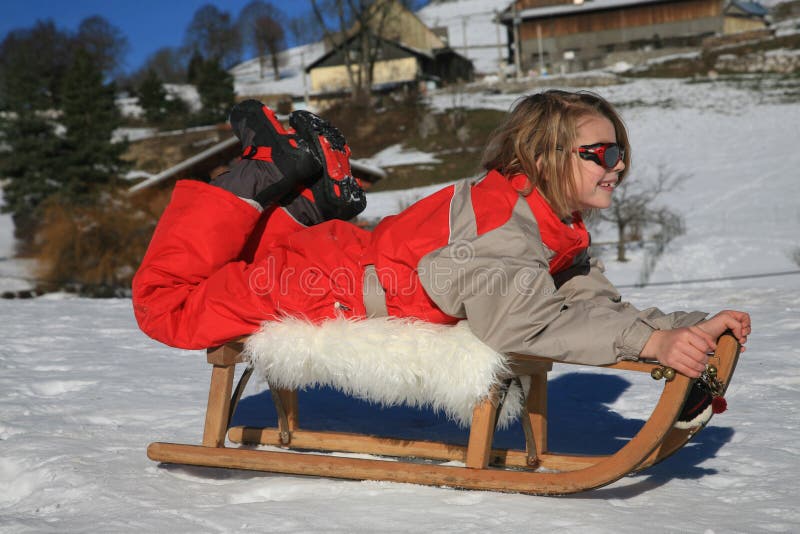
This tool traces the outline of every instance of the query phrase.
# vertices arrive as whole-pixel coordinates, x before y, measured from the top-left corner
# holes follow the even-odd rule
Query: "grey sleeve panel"
[[[705,319],[707,313],[698,311],[688,312],[680,311],[666,314],[656,308],[639,310],[629,302],[622,301],[621,296],[617,290],[604,275],[605,267],[599,259],[593,258],[589,260],[590,268],[587,275],[573,277],[559,288],[559,294],[563,295],[568,305],[574,305],[579,301],[589,301],[594,306],[609,308],[636,321],[631,329],[623,334],[624,339],[620,346],[625,349],[618,354],[619,359],[636,359],[653,330],[664,330],[691,326]]]
[[[515,352],[538,355],[559,360],[597,365],[610,364],[621,358],[636,358],[654,329],[660,325],[666,316],[649,310],[641,313],[629,304],[621,302],[618,294],[600,271],[584,285],[571,280],[557,291],[549,270],[550,251],[543,245],[536,222],[524,200],[516,203],[508,223],[478,237],[468,229],[461,235],[451,233],[450,244],[424,256],[418,266],[419,277],[428,295],[441,310],[450,315],[467,319],[474,334],[495,350],[506,353]],[[454,218],[474,216],[471,209],[451,215],[451,229],[469,228],[460,224],[453,225]],[[454,201],[453,206],[464,205]]]
[[[455,184],[453,196],[451,200],[449,215],[450,234],[448,243],[452,244],[455,242],[467,239],[474,239],[477,235],[477,222],[474,215],[474,210],[472,204],[470,183],[464,179]]]

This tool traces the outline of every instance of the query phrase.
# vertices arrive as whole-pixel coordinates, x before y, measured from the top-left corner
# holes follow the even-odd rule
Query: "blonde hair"
[[[630,148],[626,129],[621,118],[612,105],[598,95],[588,92],[569,92],[558,90],[549,90],[525,97],[517,101],[505,121],[490,135],[482,160],[482,167],[487,170],[496,170],[508,177],[522,173],[528,177],[529,186],[519,193],[528,196],[536,187],[558,215],[563,218],[570,215],[572,202],[576,195],[570,149],[575,145],[579,120],[589,115],[597,115],[607,118],[614,126],[617,142],[625,151],[624,161],[625,169],[618,175],[621,181],[627,173],[630,163]]]

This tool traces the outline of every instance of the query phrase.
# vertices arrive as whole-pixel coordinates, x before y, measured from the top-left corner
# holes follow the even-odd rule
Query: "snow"
[[[509,0],[461,0],[457,1],[432,2],[418,11],[417,15],[429,28],[446,27],[448,36],[447,42],[452,49],[473,61],[476,73],[483,74],[495,74],[500,71],[506,60],[508,39],[506,26],[494,22],[496,14],[509,6]]]
[[[34,267],[33,261],[29,259],[14,258],[16,254],[13,223],[11,214],[0,213],[0,293],[27,290],[33,287],[32,279]],[[0,186],[0,205],[3,205],[3,190]]]
[[[239,95],[288,94],[295,96],[302,96],[307,88],[310,92],[310,80],[304,72],[305,67],[326,53],[323,42],[319,42],[290,48],[281,54],[280,78],[276,80],[269,61],[265,62],[262,76],[258,58],[251,59],[240,64],[231,69],[230,73],[234,76],[234,90]]]
[[[368,158],[360,159],[361,163],[378,167],[395,166],[415,164],[436,163],[441,162],[436,157],[428,153],[405,148],[400,144],[396,144],[380,151],[374,155]]]
[[[800,469],[800,417],[795,409],[800,388],[800,349],[797,344],[799,293],[781,289],[697,289],[641,289],[628,295],[640,305],[658,300],[665,308],[745,306],[753,315],[755,330],[727,396],[731,406],[683,450],[658,466],[599,490],[566,498],[548,498],[446,489],[392,483],[347,481],[179,466],[160,466],[146,459],[145,448],[153,440],[197,443],[201,438],[209,370],[202,353],[170,349],[149,340],[136,329],[129,300],[91,300],[54,296],[22,301],[0,301],[0,314],[15,320],[0,323],[0,334],[4,338],[0,432],[0,530],[7,532],[84,532],[88,531],[231,532],[249,528],[267,532],[529,532],[532,524],[540,532],[640,532],[643,520],[656,532],[796,532],[800,525],[794,492]],[[601,374],[562,368],[554,373],[551,385],[551,444],[585,451],[610,449],[630,435],[652,407],[657,387],[649,377]],[[385,428],[412,424],[412,432],[463,439],[464,435],[427,412],[398,409],[384,411],[323,391],[303,397],[312,423],[345,419],[355,424],[367,419]],[[250,391],[242,406],[252,415],[263,409],[274,420],[263,398]],[[518,432],[502,436],[512,445],[521,445]]]
[[[272,532],[630,532],[799,532],[800,519],[795,496],[800,475],[800,335],[800,274],[624,289],[625,297],[641,307],[657,304],[661,309],[746,309],[753,317],[754,330],[727,396],[730,408],[681,451],[659,465],[599,490],[564,498],[547,498],[377,482],[362,482],[155,464],[144,456],[150,441],[200,443],[210,369],[202,352],[173,349],[146,338],[137,328],[128,299],[90,300],[59,294],[24,300],[0,300],[0,336],[4,341],[0,364],[0,532],[116,532],[125,531],[228,532],[250,529]],[[664,203],[685,216],[687,233],[669,244],[650,281],[665,282],[799,270],[790,257],[800,245],[800,197],[796,191],[800,156],[787,129],[800,121],[800,105],[786,88],[764,79],[741,77],[733,81],[644,80],[596,89],[619,106],[632,134],[634,166],[629,180],[643,179],[660,164],[692,176],[680,190],[664,195]],[[652,407],[658,389],[649,377],[556,366],[551,383],[551,446],[578,452],[609,452],[633,434]],[[465,434],[432,413],[407,409],[381,410],[325,390],[301,396],[301,424],[320,427],[335,420],[355,428],[369,421],[387,434],[404,427],[413,435],[463,440]],[[441,184],[415,190],[369,194],[368,214],[379,217],[440,188]],[[242,404],[238,422],[275,421],[264,394],[251,385]],[[622,286],[637,283],[643,254],[634,248],[631,262],[620,264],[605,256],[611,279]],[[465,105],[507,109],[519,95],[468,94]],[[0,257],[10,258],[13,248],[10,217],[0,215]],[[502,433],[499,445],[521,447],[520,430]],[[594,239],[609,240],[613,232],[601,227]],[[445,94],[432,100],[438,107],[453,99]],[[12,280],[5,270],[0,271],[0,285]],[[387,152],[397,159],[403,147],[393,147]],[[416,158],[437,156],[405,153]]]

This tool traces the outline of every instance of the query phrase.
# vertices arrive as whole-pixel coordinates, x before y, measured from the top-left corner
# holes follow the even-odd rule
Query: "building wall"
[[[766,28],[764,21],[740,17],[725,17],[724,22],[724,28],[723,33],[730,34],[759,30]]]
[[[539,42],[537,38],[537,24],[541,32],[541,45],[545,66],[551,72],[568,72],[605,66],[605,56],[609,53],[646,47],[661,46],[661,43],[692,36],[705,36],[723,31],[722,0],[689,0],[691,1],[647,6],[638,6],[610,11],[582,13],[537,21],[523,21],[520,29],[522,70],[539,70]],[[565,57],[565,53],[574,56],[569,59]]]
[[[542,37],[551,37],[616,29],[620,30],[638,27],[691,21],[698,19],[721,16],[724,0],[689,0],[659,4],[633,6],[610,10],[582,12],[578,11],[573,15],[560,16],[537,21],[523,21],[520,27],[520,37],[522,41],[536,38],[536,25],[541,26]]]
[[[418,77],[418,64],[416,58],[412,57],[377,62],[374,67],[373,74],[373,84],[413,81]],[[310,73],[312,91],[317,93],[322,92],[331,92],[350,88],[350,84],[346,66],[315,67]],[[355,64],[354,69],[359,68]]]

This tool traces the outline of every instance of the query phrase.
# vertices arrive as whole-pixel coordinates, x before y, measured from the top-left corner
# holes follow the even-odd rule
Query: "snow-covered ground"
[[[197,443],[201,438],[209,371],[202,352],[171,349],[146,338],[136,327],[129,300],[89,300],[54,294],[28,300],[0,300],[0,369],[0,532],[120,532],[125,531],[230,532],[248,529],[269,532],[642,532],[800,532],[800,515],[795,501],[800,471],[800,274],[624,290],[625,296],[640,306],[657,305],[663,309],[746,309],[753,315],[754,331],[728,394],[729,408],[683,450],[656,467],[596,491],[565,498],[545,498],[373,482],[358,482],[153,464],[144,456],[147,443],[158,440]],[[788,102],[783,89],[762,84],[757,91],[732,82],[696,83],[645,80],[597,90],[619,105],[632,134],[635,181],[660,164],[692,176],[681,190],[663,196],[666,204],[686,217],[687,233],[670,244],[651,277],[654,283],[799,270],[790,257],[800,245],[800,156],[792,133],[800,121],[800,102]],[[581,452],[609,451],[631,436],[650,409],[658,389],[650,378],[570,369],[556,369],[551,386],[551,446]],[[464,433],[430,413],[406,409],[380,410],[324,390],[303,397],[301,423],[316,426],[351,415],[354,427],[366,419],[385,429],[408,427],[412,433],[464,440]],[[369,194],[369,214],[386,215],[427,192],[418,190]],[[238,421],[256,422],[275,418],[259,389],[250,387]],[[636,284],[642,255],[633,250],[631,263],[619,264],[606,257],[611,278],[620,285]],[[516,95],[470,95],[469,105],[507,109]],[[0,256],[10,255],[10,219],[0,216]],[[517,430],[502,433],[499,445],[521,446],[521,433]],[[611,229],[601,229],[595,239],[612,238]]]
[[[128,300],[89,300],[52,296],[23,301],[0,301],[0,333],[3,337],[0,415],[0,532],[338,532],[641,532],[645,522],[650,532],[798,532],[800,524],[796,495],[800,466],[800,417],[797,406],[800,383],[800,348],[798,344],[800,293],[779,287],[768,289],[644,289],[628,295],[640,305],[657,301],[666,308],[746,307],[753,315],[755,330],[727,396],[730,410],[714,419],[693,443],[662,464],[597,491],[560,499],[444,489],[392,483],[347,481],[179,466],[159,466],[145,457],[147,443],[158,440],[198,443],[201,438],[209,371],[203,353],[171,349],[152,342],[137,330]],[[579,452],[608,451],[632,435],[653,404],[658,385],[648,377],[557,370],[551,383],[551,445]],[[366,419],[385,429],[410,427],[417,435],[463,437],[461,432],[428,413],[405,409],[379,410],[325,391],[306,394],[302,405],[308,426],[324,426],[328,418],[362,425]],[[242,404],[250,422],[275,418],[263,396],[253,392]],[[522,446],[520,432],[503,433],[504,445]]]
[[[11,215],[0,213],[0,293],[31,289],[34,285],[32,280],[34,264],[32,260],[16,258],[15,242],[13,234],[13,224]],[[3,194],[2,187],[0,187],[0,205],[3,201]]]

